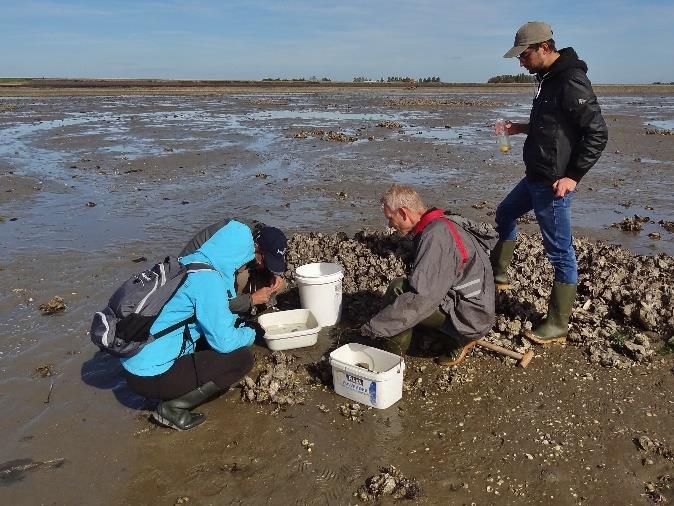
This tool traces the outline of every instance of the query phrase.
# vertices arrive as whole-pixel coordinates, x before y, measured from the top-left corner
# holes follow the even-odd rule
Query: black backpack
[[[126,281],[114,292],[105,308],[94,314],[90,332],[91,341],[102,350],[120,358],[128,358],[137,354],[145,344],[149,343],[180,328],[185,327],[183,335],[183,352],[186,340],[191,340],[187,325],[196,321],[195,315],[154,334],[150,334],[150,329],[164,306],[182,285],[189,273],[206,270],[214,270],[212,266],[204,263],[180,264],[175,257],[169,256],[152,267],[133,276]]]

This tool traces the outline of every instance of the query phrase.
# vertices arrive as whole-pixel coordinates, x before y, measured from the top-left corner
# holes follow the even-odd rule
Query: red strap
[[[446,218],[441,220],[446,222],[450,229],[462,258],[462,264],[466,263],[468,259],[468,255],[465,247],[463,242],[458,233],[455,227],[455,224],[450,220]]]
[[[433,209],[433,210],[426,212],[414,228],[412,232],[416,235],[420,234],[432,221],[442,221],[447,224],[456,244],[462,259],[462,264],[466,263],[468,259],[467,251],[461,238],[457,231],[454,223],[446,217],[443,209]]]

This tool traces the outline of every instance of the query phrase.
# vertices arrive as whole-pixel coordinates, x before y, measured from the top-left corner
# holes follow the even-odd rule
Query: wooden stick
[[[54,387],[54,383],[52,380],[50,387],[47,398],[46,399],[44,402],[46,404],[50,403],[50,398]]]
[[[522,368],[526,368],[534,355],[533,350],[528,350],[525,354],[521,354],[503,347],[494,344],[489,342],[482,339],[477,340],[477,344],[484,348],[488,349],[495,352],[512,358],[517,360],[519,364]]]

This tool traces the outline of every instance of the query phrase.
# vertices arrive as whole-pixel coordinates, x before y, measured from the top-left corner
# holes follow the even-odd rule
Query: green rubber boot
[[[410,347],[413,334],[413,329],[408,329],[394,336],[383,338],[381,338],[380,343],[381,348],[389,352],[402,356],[406,354]]]
[[[567,337],[569,320],[576,293],[576,285],[554,282],[549,302],[548,314],[541,324],[532,330],[525,330],[524,334],[526,338],[535,343],[545,345],[553,343],[564,343]]]
[[[413,329],[408,329],[394,336],[381,338],[379,341],[379,347],[389,352],[402,356],[406,354],[411,344],[413,333]],[[406,277],[401,277],[393,279],[390,283],[384,296],[385,305],[393,304],[397,297],[409,290],[409,284]]]
[[[458,338],[454,338],[447,336],[448,341],[445,353],[436,358],[436,363],[441,366],[445,367],[456,366],[463,362],[473,347],[477,344],[477,340],[469,340],[462,337]]]
[[[189,411],[223,390],[211,381],[198,388],[178,398],[167,401],[162,401],[158,404],[157,409],[152,416],[159,424],[178,430],[189,430],[199,425],[205,421],[205,415],[201,413],[193,413]]]
[[[499,240],[493,250],[491,251],[490,256],[496,291],[502,291],[510,289],[508,274],[508,267],[511,262],[516,242],[515,240]]]

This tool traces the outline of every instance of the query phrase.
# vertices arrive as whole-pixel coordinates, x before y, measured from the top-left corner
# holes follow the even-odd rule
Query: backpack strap
[[[159,332],[152,334],[155,339],[157,339],[166,335],[182,327],[187,327],[187,325],[191,324],[196,322],[196,315],[194,314],[186,319],[178,322],[170,326]]]
[[[462,264],[466,263],[468,259],[468,255],[464,244],[456,228],[454,223],[450,220],[446,218],[440,219],[447,224],[454,239],[462,259]]]
[[[187,327],[188,325],[196,322],[196,314],[193,315],[166,328],[152,335],[156,339],[162,337],[182,327],[185,327],[184,336],[189,334]],[[206,270],[211,271],[216,271],[211,265],[204,263],[196,263],[192,263],[185,265],[188,273]],[[184,349],[185,342],[182,349],[181,354]]]
[[[468,259],[467,251],[454,223],[445,216],[444,210],[440,209],[432,209],[424,214],[413,230],[414,235],[418,235],[431,223],[435,221],[442,221],[447,225],[455,241],[456,246],[461,256],[461,263],[462,265],[466,263]]]
[[[206,270],[215,271],[214,267],[212,265],[205,263],[200,262],[196,262],[194,263],[186,264],[185,266],[187,269],[188,273],[191,272]]]

